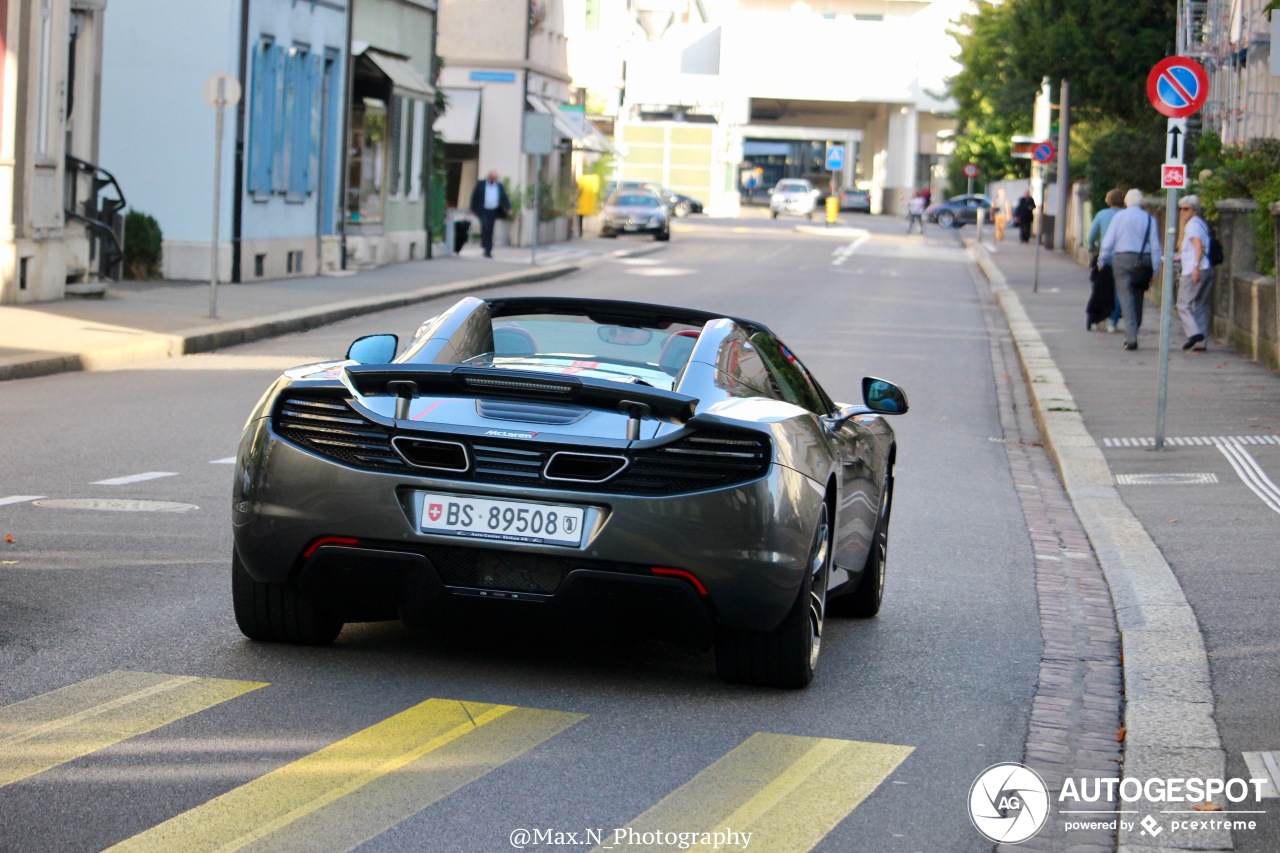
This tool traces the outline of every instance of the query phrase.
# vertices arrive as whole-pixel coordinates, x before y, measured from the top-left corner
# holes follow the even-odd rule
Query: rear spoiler
[[[540,372],[453,365],[409,364],[385,364],[381,365],[352,365],[344,368],[342,382],[360,395],[389,395],[401,398],[405,409],[409,400],[418,395],[459,395],[516,397],[547,402],[564,402],[597,409],[622,412],[632,418],[651,417],[680,425],[692,418],[699,400],[688,395],[647,386],[588,377],[548,374]]]

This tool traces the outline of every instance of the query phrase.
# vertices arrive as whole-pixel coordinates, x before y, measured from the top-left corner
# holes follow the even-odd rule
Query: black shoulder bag
[[[1144,238],[1137,263],[1130,273],[1130,287],[1136,292],[1144,292],[1148,289],[1153,278],[1153,267],[1150,255],[1147,250],[1152,222],[1149,216],[1149,220],[1144,231]]]

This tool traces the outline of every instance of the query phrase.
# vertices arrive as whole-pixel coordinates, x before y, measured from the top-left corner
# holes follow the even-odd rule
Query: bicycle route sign
[[[1158,112],[1170,118],[1181,118],[1192,115],[1202,107],[1208,98],[1209,86],[1207,74],[1204,68],[1192,58],[1183,56],[1166,57],[1156,64],[1148,75],[1147,92],[1149,100]]]

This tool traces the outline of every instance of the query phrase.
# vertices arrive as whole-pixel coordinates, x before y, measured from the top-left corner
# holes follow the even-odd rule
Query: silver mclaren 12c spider
[[[728,681],[797,688],[812,680],[828,615],[874,616],[882,600],[897,446],[886,416],[907,412],[906,394],[894,383],[866,376],[859,405],[835,404],[795,354],[763,324],[705,311],[619,301],[534,296],[463,299],[423,325],[401,353],[395,335],[372,335],[353,342],[345,360],[297,367],[276,380],[249,417],[238,450],[233,500],[233,604],[238,626],[252,640],[329,645],[348,622],[442,618],[457,608],[537,612],[560,624],[633,623],[654,637],[713,650],[718,674]]]

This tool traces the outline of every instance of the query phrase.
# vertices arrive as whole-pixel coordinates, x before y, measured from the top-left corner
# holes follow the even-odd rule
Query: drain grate
[[[1116,475],[1116,482],[1120,485],[1178,485],[1215,484],[1219,482],[1215,474],[1211,473],[1162,473],[1158,474],[1140,474]]]

